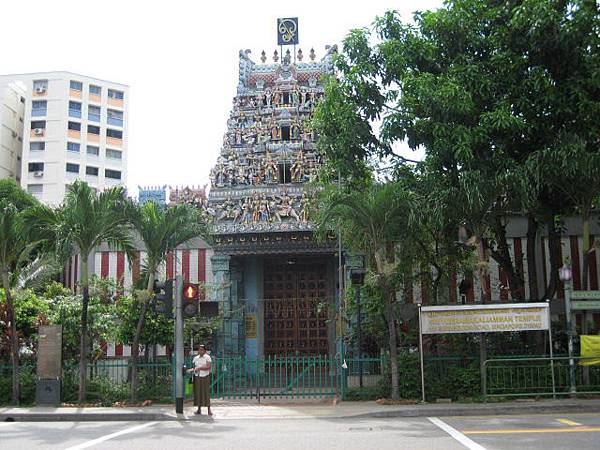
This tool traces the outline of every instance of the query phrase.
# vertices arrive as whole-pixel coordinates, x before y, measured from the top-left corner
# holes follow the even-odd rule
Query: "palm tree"
[[[88,261],[92,251],[105,242],[111,247],[126,251],[128,255],[132,256],[132,234],[128,215],[131,203],[127,198],[123,187],[108,188],[99,194],[86,183],[82,181],[75,181],[68,190],[63,204],[57,210],[43,204],[33,208],[26,213],[27,226],[48,245],[53,247],[57,254],[65,258],[77,251],[81,256],[80,285],[82,292],[82,301],[78,398],[80,403],[85,402],[86,395],[87,351],[89,288],[89,270]]]
[[[18,371],[19,367],[18,340],[14,303],[12,292],[20,277],[22,271],[33,258],[38,245],[30,237],[23,226],[23,210],[36,204],[36,200],[25,192],[12,180],[0,180],[0,275],[2,286],[5,292],[7,307],[7,317],[10,325],[12,377],[12,403],[16,406],[19,402],[19,386]]]
[[[408,274],[412,272],[412,267],[399,267],[396,248],[399,243],[411,244],[407,237],[412,215],[412,194],[397,183],[385,184],[373,184],[359,190],[338,189],[331,187],[321,192],[319,205],[315,219],[320,232],[335,229],[339,225],[341,229],[343,242],[352,249],[365,254],[367,263],[372,274],[372,282],[379,288],[385,299],[385,313],[388,326],[392,390],[391,394],[393,399],[399,399],[399,378],[397,355],[397,338],[395,306],[398,283],[397,271],[401,270]]]
[[[166,261],[167,254],[191,239],[200,236],[208,240],[208,230],[206,221],[199,210],[188,205],[178,205],[167,208],[161,208],[153,202],[148,202],[137,208],[133,216],[133,226],[143,241],[146,249],[146,259],[144,265],[144,270],[148,275],[146,290],[139,297],[142,302],[142,306],[133,341],[131,358],[132,368],[131,378],[132,382],[131,401],[136,403],[138,386],[137,366],[139,354],[139,342],[153,289],[157,270],[160,265]]]

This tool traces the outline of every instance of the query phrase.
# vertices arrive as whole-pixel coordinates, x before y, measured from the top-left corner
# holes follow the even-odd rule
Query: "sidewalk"
[[[286,404],[260,405],[255,402],[213,401],[214,420],[295,419],[315,418],[319,419],[384,418],[400,417],[513,415],[551,413],[600,413],[600,399],[583,400],[579,399],[561,399],[556,400],[521,401],[498,403],[462,403],[399,405],[379,405],[374,402],[341,402],[336,405],[319,403],[300,404],[291,402]],[[207,420],[205,416],[199,417],[193,415],[193,407],[186,404],[185,413],[178,417],[172,405],[162,405],[136,408],[132,407],[115,408],[105,407],[89,407],[85,408],[63,407],[0,408],[0,421],[70,421],[144,421]]]

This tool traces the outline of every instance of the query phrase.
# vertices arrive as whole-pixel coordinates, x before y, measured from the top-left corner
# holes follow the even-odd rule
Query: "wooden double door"
[[[328,354],[328,337],[327,322],[329,302],[327,276],[327,266],[323,260],[290,261],[280,260],[266,260],[264,268],[264,291],[265,356],[311,356]]]

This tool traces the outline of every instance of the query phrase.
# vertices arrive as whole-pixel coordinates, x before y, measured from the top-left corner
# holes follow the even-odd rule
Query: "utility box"
[[[37,381],[36,392],[36,404],[39,406],[59,406],[61,397],[61,383],[59,379],[41,379]]]

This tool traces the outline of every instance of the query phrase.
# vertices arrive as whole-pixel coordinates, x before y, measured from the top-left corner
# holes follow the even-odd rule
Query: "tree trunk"
[[[19,376],[18,337],[16,323],[16,313],[10,287],[9,279],[7,271],[2,271],[2,282],[5,293],[6,299],[8,320],[10,324],[11,342],[10,341],[12,372],[12,404],[16,406],[19,404],[20,391]]]
[[[495,217],[494,229],[496,236],[498,247],[496,250],[492,250],[492,256],[505,271],[508,279],[509,287],[513,299],[523,300],[523,279],[516,273],[515,266],[510,255],[510,251],[507,242],[505,225],[501,224],[501,217]]]
[[[588,271],[589,264],[588,257],[590,250],[590,223],[589,212],[585,211],[582,213],[583,227],[583,256],[581,288],[583,290],[588,290]]]
[[[81,275],[82,297],[81,327],[80,346],[79,377],[79,385],[78,400],[80,404],[85,403],[86,397],[87,367],[87,344],[88,322],[89,289],[88,270],[88,254],[84,255],[81,253]]]
[[[394,308],[395,294],[392,289],[391,293],[386,293],[387,303],[387,316],[389,336],[390,356],[391,385],[392,387],[391,394],[392,400],[399,400],[400,396],[399,391],[399,373],[398,366],[397,343],[397,335],[395,317]]]
[[[526,237],[527,239],[527,246],[526,250],[527,254],[527,259],[528,279],[530,291],[529,300],[534,301],[539,300],[539,296],[537,274],[536,251],[536,247],[537,235],[539,226],[537,220],[532,215],[528,215],[528,224]]]
[[[136,403],[138,399],[137,392],[139,383],[137,370],[139,355],[139,347],[141,332],[142,332],[146,314],[149,306],[149,298],[152,293],[152,288],[153,290],[155,275],[151,267],[149,271],[149,275],[147,289],[147,294],[143,299],[142,307],[138,321],[132,345],[131,356],[131,402]]]
[[[554,217],[552,214],[546,221],[548,232],[548,241],[549,253],[548,257],[550,265],[550,278],[542,300],[552,299],[556,291],[558,282],[558,273],[559,267],[562,263],[559,258],[560,237],[556,230],[554,222]]]

